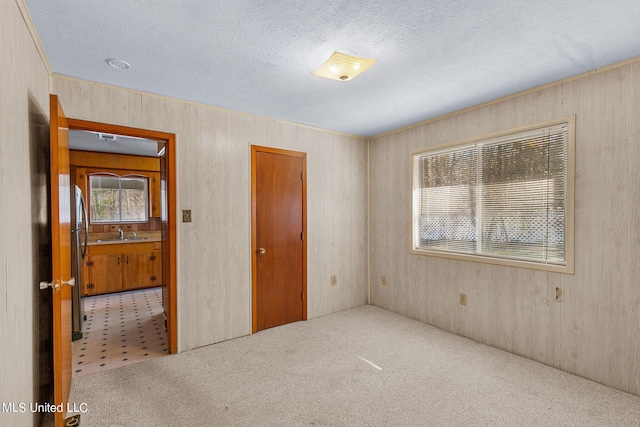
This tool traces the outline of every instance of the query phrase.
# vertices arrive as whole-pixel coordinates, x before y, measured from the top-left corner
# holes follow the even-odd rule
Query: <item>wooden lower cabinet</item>
[[[162,255],[162,249],[157,249],[152,252],[153,258],[152,257],[151,278],[151,283],[155,286],[162,286],[164,282],[162,281],[163,276]]]
[[[120,244],[97,245],[90,246],[84,263],[83,280],[83,296],[87,296],[138,289],[158,286],[162,285],[162,261],[161,250],[154,248],[155,243],[124,243]]]
[[[87,291],[89,295],[117,292],[122,290],[122,256],[119,254],[106,254],[102,255],[91,255],[87,264],[89,265],[88,274],[84,276],[88,278],[89,283],[85,282],[85,289],[88,287]]]
[[[152,251],[150,252],[135,252],[123,254],[124,259],[123,276],[123,282],[126,290],[158,286],[161,284],[161,257],[156,253],[161,251]],[[157,273],[159,263],[160,265],[160,274]]]

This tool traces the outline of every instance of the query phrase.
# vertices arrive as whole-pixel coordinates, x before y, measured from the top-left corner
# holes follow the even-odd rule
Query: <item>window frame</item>
[[[139,171],[128,171],[108,169],[90,170],[86,170],[87,208],[90,225],[107,225],[130,224],[144,224],[149,223],[151,216],[150,212],[151,182],[151,177],[146,173]],[[122,179],[131,178],[145,179],[145,220],[128,220],[100,221],[94,220],[91,208],[93,202],[93,198],[91,190],[91,176],[104,176]],[[120,217],[122,216],[122,212],[120,212]]]
[[[410,254],[499,265],[570,274],[574,274],[574,200],[575,178],[575,115],[558,119],[472,138],[436,145],[411,151],[412,195],[411,218],[411,243]],[[420,231],[420,209],[421,187],[419,180],[419,168],[417,159],[420,155],[449,151],[455,148],[481,144],[487,141],[503,138],[507,141],[508,137],[542,128],[561,125],[567,125],[567,145],[565,227],[565,265],[552,264],[531,260],[499,258],[480,254],[469,254],[434,250],[419,247]]]

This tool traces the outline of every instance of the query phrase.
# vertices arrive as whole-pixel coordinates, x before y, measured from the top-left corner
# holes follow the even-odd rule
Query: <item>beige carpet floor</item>
[[[640,426],[640,398],[449,333],[373,306],[364,306],[327,316],[263,331],[259,333],[176,355],[171,355],[75,379],[72,383],[71,402],[86,404],[87,411],[81,415],[81,426],[157,426]]]

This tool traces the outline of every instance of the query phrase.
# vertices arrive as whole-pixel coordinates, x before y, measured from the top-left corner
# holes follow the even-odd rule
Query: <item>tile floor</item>
[[[86,319],[84,326],[83,338],[73,343],[72,358],[72,376],[77,377],[115,368],[168,354],[165,324],[163,313],[161,287],[134,291],[123,292],[83,298]]]

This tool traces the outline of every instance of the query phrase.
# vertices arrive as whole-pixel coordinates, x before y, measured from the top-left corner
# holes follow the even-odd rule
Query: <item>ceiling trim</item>
[[[32,37],[33,41],[40,56],[47,71],[49,76],[51,77],[53,73],[52,68],[47,56],[30,14],[26,5],[23,0],[15,0],[16,5],[20,11],[26,26]],[[50,81],[50,92],[51,90],[51,79]]]
[[[601,67],[582,73],[562,79],[546,84],[505,96],[473,106],[435,117],[370,137],[369,140],[373,142],[374,140],[431,123],[486,107],[492,105],[533,93],[570,82],[626,66],[640,61],[640,56]]]
[[[55,73],[50,76],[55,79],[74,81],[82,83],[87,83],[106,88],[119,90],[144,96],[176,102],[226,112],[231,112],[245,116],[254,117],[307,129],[353,138],[363,141],[369,141],[371,138],[312,126],[299,123],[282,120],[265,116],[239,111],[181,99],[153,93],[102,83]],[[54,93],[53,89],[51,92]]]

